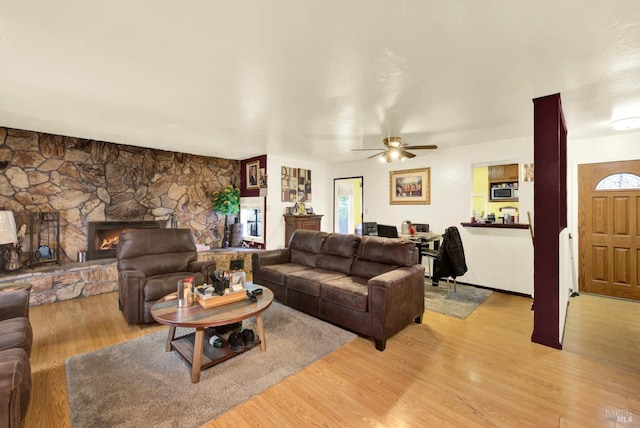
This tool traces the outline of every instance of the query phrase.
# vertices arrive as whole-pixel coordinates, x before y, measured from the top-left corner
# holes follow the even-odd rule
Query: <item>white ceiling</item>
[[[255,0],[233,1],[205,0],[174,1],[0,0],[0,126],[11,127],[240,160],[263,153],[332,162],[362,159],[375,152],[350,152],[353,148],[382,147],[382,137],[399,134],[408,144],[434,144],[445,147],[533,135],[533,98],[560,92],[570,138],[610,135],[612,117],[640,115],[640,3],[636,0],[538,0],[534,1],[492,0]]]

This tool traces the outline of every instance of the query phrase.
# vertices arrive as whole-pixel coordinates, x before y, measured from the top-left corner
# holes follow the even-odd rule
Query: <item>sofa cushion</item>
[[[29,285],[23,285],[23,288],[12,290],[8,290],[0,292],[0,319],[6,319],[18,317],[29,317],[29,306],[30,290]],[[20,284],[16,284],[16,286],[21,286]]]
[[[339,278],[329,280],[322,283],[320,295],[321,298],[359,311],[368,311],[368,287],[366,279],[352,276],[346,276]]]
[[[348,275],[351,273],[351,266],[354,258],[357,252],[360,241],[360,236],[351,234],[350,235],[342,234],[330,234],[325,240],[322,250],[322,255],[318,258],[317,265],[318,268],[339,272]]]
[[[286,263],[284,264],[268,265],[260,268],[260,274],[261,278],[271,283],[280,285],[285,286],[285,278],[289,275],[295,272],[301,271],[310,269],[310,267],[294,263]]]
[[[325,240],[321,252],[327,255],[331,255],[348,258],[352,258],[356,255],[361,238],[360,236],[352,234],[336,234],[338,233],[328,235]]]
[[[365,236],[361,241],[356,258],[353,263],[351,271],[351,275],[369,279],[402,266],[409,266],[413,265],[416,249],[414,243],[404,240]]]
[[[327,233],[317,231],[300,229],[293,232],[289,245],[291,253],[291,262],[293,263],[310,267],[317,267],[317,259],[319,258]]]
[[[356,258],[353,263],[351,273],[354,276],[363,278],[368,280],[374,277],[398,268],[398,265],[393,265],[382,263],[373,262]]]
[[[0,408],[0,420],[3,421],[3,426],[20,427],[20,420],[25,418],[30,403],[31,391],[31,369],[29,359],[27,354],[23,349],[17,348],[13,348],[0,351],[0,389],[2,397],[2,408]]]
[[[412,266],[415,262],[415,254],[417,250],[414,243],[408,240],[384,238],[368,236],[362,238],[361,243],[358,249],[357,259],[400,266]]]
[[[33,337],[32,328],[28,318],[24,317],[17,317],[0,321],[0,350],[10,349],[11,348],[22,348],[29,356],[31,350]]]
[[[310,269],[306,270],[295,272],[287,276],[285,285],[288,289],[292,289],[297,291],[303,293],[318,297],[320,296],[320,284],[326,281],[346,276],[346,275],[338,272],[320,269]]]

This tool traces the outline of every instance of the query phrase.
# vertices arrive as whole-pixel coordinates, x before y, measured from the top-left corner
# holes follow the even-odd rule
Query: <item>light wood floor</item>
[[[640,426],[640,304],[584,295],[571,299],[564,352],[531,343],[532,319],[530,299],[494,292],[487,301],[464,321],[427,311],[422,325],[411,325],[390,339],[384,352],[377,352],[371,340],[359,338],[211,422],[210,427],[274,427],[297,426],[352,427],[438,426],[557,427]],[[24,427],[69,427],[69,418],[64,363],[68,356],[101,348],[164,328],[160,326],[128,327],[117,308],[117,293],[109,294],[30,308],[35,337],[32,358],[33,397]],[[632,424],[615,424],[616,415],[633,417]],[[304,331],[296,339],[304,347]]]

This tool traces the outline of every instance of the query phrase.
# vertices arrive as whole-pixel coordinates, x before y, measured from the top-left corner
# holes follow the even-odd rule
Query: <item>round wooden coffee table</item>
[[[261,288],[263,293],[257,296],[257,302],[252,302],[248,299],[206,309],[196,303],[191,307],[179,308],[177,304],[177,293],[173,293],[158,300],[151,308],[151,316],[158,322],[169,326],[166,351],[176,350],[192,367],[191,379],[194,384],[200,381],[200,371],[246,351],[259,344],[262,352],[266,351],[266,344],[262,316],[262,312],[271,305],[274,297],[272,291],[265,287],[260,287],[247,282],[246,287],[249,292],[257,288]],[[236,323],[249,318],[256,316],[258,340],[252,345],[244,348],[237,353],[227,347],[215,348],[204,341],[205,328],[220,326]],[[196,332],[175,338],[176,327],[194,328]]]

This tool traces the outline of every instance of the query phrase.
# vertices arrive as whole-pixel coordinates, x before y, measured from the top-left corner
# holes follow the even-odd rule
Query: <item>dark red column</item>
[[[532,336],[533,342],[560,349],[562,348],[559,338],[559,234],[567,225],[566,156],[566,138],[567,132],[562,110],[560,93],[534,99],[534,235],[534,330]]]

